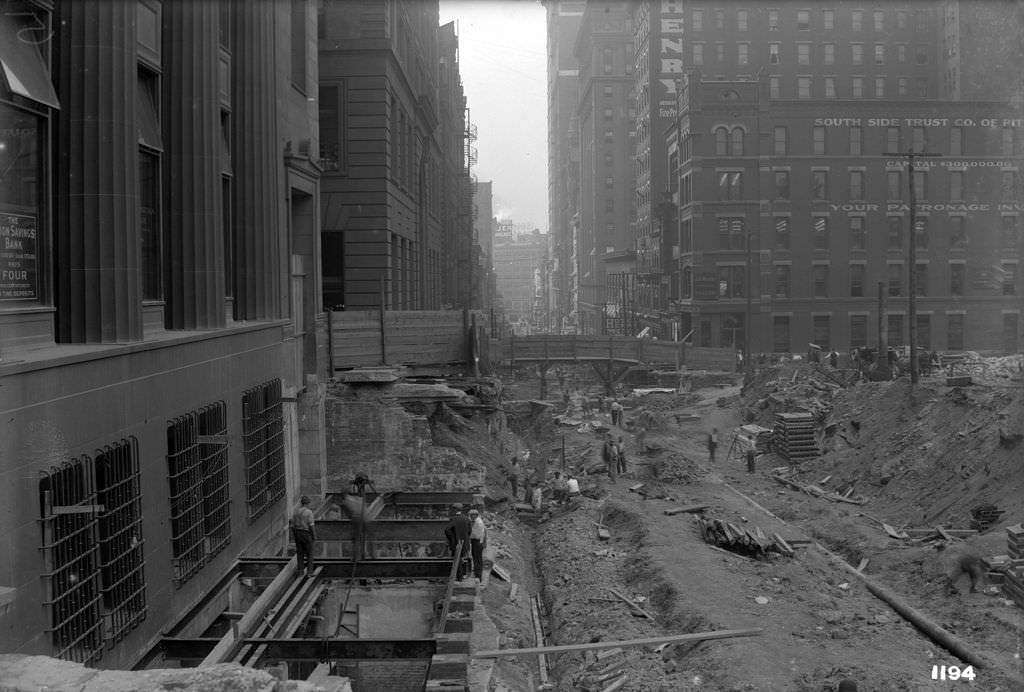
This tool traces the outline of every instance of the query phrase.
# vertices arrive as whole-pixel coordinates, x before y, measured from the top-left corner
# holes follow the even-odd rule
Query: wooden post
[[[380,334],[381,365],[387,365],[386,339],[385,334],[385,300],[384,277],[383,272],[379,276],[379,312]]]
[[[510,332],[509,340],[510,346],[510,367],[514,366],[515,359],[514,340],[515,336],[514,332]]]
[[[328,332],[328,355],[329,377],[334,377],[334,366],[333,339],[333,309],[328,308],[327,312]]]
[[[468,343],[469,358],[473,369],[473,373],[476,378],[480,377],[479,356],[478,338],[476,318],[476,312],[470,316],[470,332],[466,335]]]
[[[878,329],[877,350],[878,351],[876,363],[881,364],[881,358],[887,357],[888,339],[887,326],[888,324],[886,312],[886,297],[885,282],[880,281],[878,284],[878,308],[877,325]]]
[[[610,334],[608,337],[608,350],[607,373],[607,377],[605,381],[606,387],[606,395],[610,397],[614,395],[614,387],[612,379],[613,375],[613,359],[614,355],[613,346],[613,338]]]

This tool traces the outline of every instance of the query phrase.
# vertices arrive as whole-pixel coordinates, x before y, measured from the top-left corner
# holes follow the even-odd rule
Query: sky
[[[478,127],[477,149],[480,157],[474,171],[480,181],[493,180],[494,212],[499,219],[531,224],[543,232],[547,231],[547,132],[545,11],[539,0],[440,0],[440,20],[442,25],[455,20],[459,39],[460,71],[472,122]]]

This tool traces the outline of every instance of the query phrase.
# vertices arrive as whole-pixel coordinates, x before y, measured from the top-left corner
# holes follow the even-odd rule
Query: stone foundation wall
[[[346,490],[358,471],[370,478],[378,492],[395,491],[428,491],[477,490],[484,485],[484,464],[466,458],[454,449],[433,446],[429,423],[426,416],[410,414],[402,405],[377,398],[348,398],[329,393],[326,402],[326,490],[334,492]]]

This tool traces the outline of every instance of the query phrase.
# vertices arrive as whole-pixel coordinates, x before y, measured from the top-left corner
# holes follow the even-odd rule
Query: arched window
[[[744,131],[739,127],[734,127],[731,132],[731,155],[736,156],[742,156],[744,147]]]
[[[723,156],[728,155],[728,133],[725,127],[720,127],[715,129],[715,135],[716,155]]]

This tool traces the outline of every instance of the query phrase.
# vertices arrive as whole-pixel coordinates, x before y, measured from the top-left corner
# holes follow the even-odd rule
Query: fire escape
[[[463,133],[464,165],[460,180],[458,246],[459,281],[458,286],[460,304],[468,308],[479,308],[480,296],[476,285],[479,281],[478,270],[480,251],[479,239],[474,235],[474,221],[476,217],[475,196],[477,185],[477,179],[473,169],[478,160],[478,152],[475,146],[478,136],[477,126],[471,122],[469,109],[465,108],[464,113],[465,128]]]

